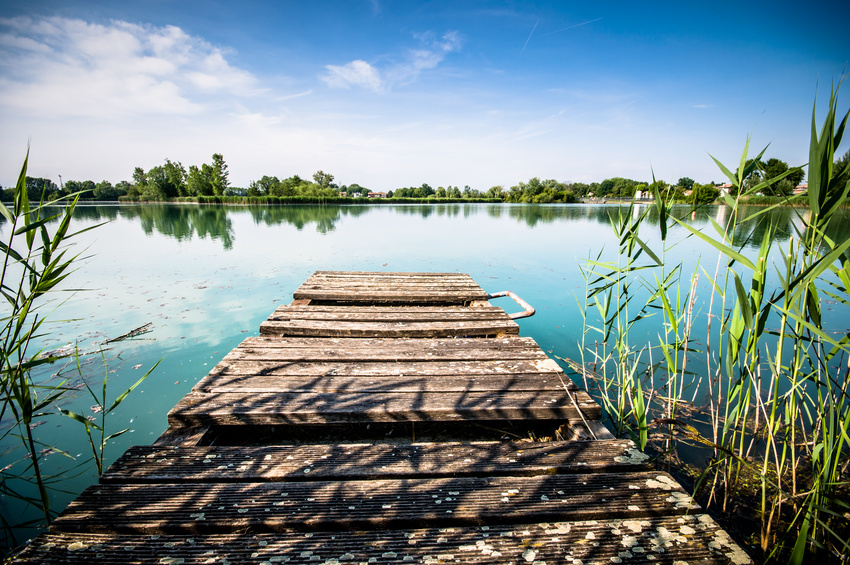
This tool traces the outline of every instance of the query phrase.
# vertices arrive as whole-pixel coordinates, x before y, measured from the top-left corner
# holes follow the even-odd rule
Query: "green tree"
[[[801,168],[789,168],[788,164],[780,159],[772,158],[765,161],[760,158],[756,159],[750,159],[746,161],[745,172],[749,171],[744,178],[743,188],[748,191],[765,181],[769,184],[759,190],[764,194],[770,196],[786,196],[791,194],[804,178],[805,174]],[[729,193],[736,197],[735,186]],[[783,175],[783,178],[773,181]],[[735,175],[739,175],[737,169]]]
[[[166,164],[154,167],[149,170],[146,175],[146,187],[142,195],[147,198],[158,199],[174,198],[178,196],[187,194],[187,189],[186,180],[187,174],[185,169],[180,162],[173,162],[166,158]]]
[[[272,187],[272,195],[280,197],[290,197],[302,195],[304,189],[309,183],[296,174],[279,182],[277,185]]]
[[[120,195],[122,194],[120,190],[112,185],[110,181],[104,180],[96,185],[93,191],[93,196],[95,200],[101,200],[106,201],[117,200]]]
[[[58,195],[59,189],[55,183],[49,179],[45,178],[37,178],[26,176],[26,188],[28,199],[31,201],[40,201],[43,197],[45,200],[54,198]]]
[[[313,175],[314,182],[323,188],[328,188],[331,184],[334,179],[333,175],[328,173],[324,173],[321,169]]]
[[[143,168],[139,167],[135,167],[133,174],[133,183],[138,191],[142,191],[147,183],[147,178],[146,173]]]
[[[345,191],[349,196],[353,196],[355,194],[360,194],[364,196],[368,194],[369,190],[356,183],[352,183],[346,187]]]
[[[115,189],[118,193],[118,197],[120,197],[127,194],[128,192],[133,186],[131,183],[125,180],[122,180],[115,184]]]
[[[570,188],[576,196],[581,197],[585,196],[587,194],[592,191],[590,185],[585,183],[577,182],[572,184]]]
[[[677,182],[677,186],[681,187],[684,190],[692,190],[694,187],[695,181],[688,177],[681,177]]]
[[[94,191],[97,185],[91,180],[87,180],[80,183],[81,187],[80,192],[81,192],[80,197],[81,200],[89,200],[94,198]]]
[[[280,180],[275,176],[264,175],[259,181],[253,181],[249,184],[248,193],[249,196],[269,195],[273,195],[275,190],[280,184]]]
[[[491,187],[491,188],[487,190],[486,195],[489,198],[497,198],[504,199],[504,189],[502,185],[496,185]]]
[[[229,185],[228,174],[229,176],[228,168],[221,153],[212,155],[213,161],[210,182],[212,186],[213,193],[218,196],[222,196]]]
[[[190,166],[187,177],[187,192],[189,196],[206,196],[213,195],[214,191],[212,182],[213,172],[213,167],[207,164],[203,164],[200,168],[196,166]]]
[[[760,163],[759,167],[763,173],[763,178],[769,182],[768,186],[763,189],[764,194],[775,196],[789,196],[804,177],[804,172],[799,168],[794,168],[782,180],[775,182],[769,181],[789,171],[789,165],[785,162],[775,158],[771,158],[764,162]],[[788,182],[781,182],[784,180]]]
[[[614,190],[615,185],[613,179],[607,179],[603,180],[599,187],[596,197],[603,197],[610,196]]]
[[[713,184],[704,184],[694,183],[692,186],[692,192],[688,200],[690,202],[696,204],[707,204],[713,202],[720,196],[720,190],[716,188]]]

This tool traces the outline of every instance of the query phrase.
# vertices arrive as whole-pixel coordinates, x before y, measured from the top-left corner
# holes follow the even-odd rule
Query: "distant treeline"
[[[535,177],[506,189],[502,184],[483,191],[466,186],[462,189],[452,186],[432,188],[427,182],[417,187],[401,187],[384,193],[371,190],[358,184],[336,185],[333,174],[317,171],[309,181],[296,174],[282,180],[275,176],[264,176],[243,188],[230,186],[227,165],[222,154],[213,154],[212,163],[186,168],[178,161],[165,160],[164,164],[146,170],[136,166],[131,181],[121,181],[114,185],[106,180],[99,182],[69,180],[57,186],[53,179],[26,177],[29,200],[52,199],[74,193],[80,194],[81,200],[137,202],[187,201],[205,203],[258,203],[371,202],[385,199],[395,203],[455,202],[572,203],[586,198],[609,199],[631,199],[637,196],[649,197],[656,188],[674,200],[695,203],[711,203],[720,195],[721,188],[714,183],[700,184],[688,177],[682,177],[674,184],[658,181],[651,182],[615,177],[592,183],[566,182]],[[766,196],[789,196],[805,176],[801,168],[791,168],[781,160],[771,158],[761,162],[745,183],[745,188],[784,174],[784,178],[767,186],[761,193]],[[3,201],[11,201],[14,190],[0,188]],[[835,165],[847,162],[850,157],[849,150]]]

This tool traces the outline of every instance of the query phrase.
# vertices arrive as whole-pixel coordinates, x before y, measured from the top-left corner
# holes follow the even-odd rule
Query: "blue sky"
[[[798,166],[806,162],[813,100],[826,104],[830,83],[848,71],[850,5],[846,2],[727,2],[699,3],[442,1],[416,2],[383,0],[242,2],[154,0],[130,2],[63,0],[0,1],[0,185],[13,185],[30,139],[30,175],[67,180],[129,180],[136,165],[147,169],[171,158],[187,166],[211,161],[212,153],[222,153],[229,165],[231,185],[243,186],[264,175],[309,177],[320,169],[335,175],[338,184],[358,183],[376,191],[409,186],[509,186],[533,177],[589,182],[616,176],[674,181],[685,175],[702,182],[724,180],[708,154],[734,167],[749,134],[758,150],[770,143],[767,154]],[[846,112],[850,95],[846,84],[840,106]]]

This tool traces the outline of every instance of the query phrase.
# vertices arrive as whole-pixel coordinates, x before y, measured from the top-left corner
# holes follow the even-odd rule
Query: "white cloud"
[[[178,114],[185,115],[201,112],[209,101],[209,95],[219,93],[249,95],[257,92],[256,81],[251,74],[229,65],[222,50],[173,26],[157,27],[114,21],[107,24],[96,24],[68,18],[19,18],[0,20],[0,26],[6,28],[0,39],[0,65],[5,79],[0,86],[0,105],[7,111],[42,117],[98,117],[108,119],[148,115]]]
[[[328,74],[321,78],[330,86],[336,88],[348,88],[353,85],[363,87],[378,92],[382,89],[382,83],[379,71],[367,62],[360,60],[356,60],[341,66],[331,65],[327,65]]]
[[[348,88],[358,86],[377,92],[385,91],[395,85],[413,83],[422,72],[437,67],[449,53],[459,50],[462,43],[457,32],[451,31],[438,38],[429,33],[416,36],[422,46],[407,50],[398,62],[391,64],[383,71],[365,61],[358,59],[344,65],[325,65],[328,73],[321,77],[331,88]]]

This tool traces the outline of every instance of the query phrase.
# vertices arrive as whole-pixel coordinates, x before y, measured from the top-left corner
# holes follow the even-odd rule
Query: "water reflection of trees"
[[[314,205],[280,206],[265,206],[259,205],[248,208],[255,223],[271,226],[278,225],[285,223],[292,225],[300,231],[306,226],[312,223],[316,223],[316,230],[320,233],[325,234],[334,230],[338,221],[344,216],[358,217],[371,209],[366,206]]]
[[[272,226],[287,223],[301,230],[314,223],[319,233],[325,234],[333,231],[338,221],[345,216],[357,217],[375,210],[376,206],[314,205],[247,206],[143,205],[119,206],[95,206],[79,206],[74,214],[77,218],[95,221],[107,221],[119,218],[138,219],[146,234],[156,232],[183,241],[196,236],[220,240],[225,250],[232,247],[234,236],[228,213],[235,211],[248,211],[256,224]],[[495,219],[506,217],[523,223],[532,228],[542,223],[580,220],[609,225],[612,218],[627,209],[627,205],[569,205],[448,203],[443,204],[385,205],[397,214],[454,218],[459,216],[466,218],[483,213]],[[736,247],[758,248],[767,227],[767,220],[769,216],[777,228],[775,239],[782,240],[804,224],[802,215],[809,212],[803,208],[779,207],[739,226],[732,242]],[[733,210],[726,206],[707,206],[695,211],[687,204],[670,208],[671,214],[713,237],[718,237],[711,220],[724,227],[729,220]],[[840,239],[844,236],[836,232],[850,230],[850,222],[831,222],[833,233],[826,235]],[[745,218],[764,210],[764,208],[741,206],[738,217]],[[658,223],[658,211],[650,206],[647,228]],[[649,204],[642,204],[632,212],[639,215]]]
[[[149,235],[155,232],[182,241],[191,240],[194,236],[221,241],[224,249],[232,249],[234,234],[227,208],[220,206],[166,205],[149,205],[115,206],[80,206],[75,211],[75,218],[96,221],[110,221],[119,218],[137,220],[145,233]]]
[[[373,209],[367,206],[313,205],[278,206],[174,205],[141,204],[122,206],[79,206],[75,212],[75,218],[93,221],[109,221],[121,218],[138,220],[146,234],[156,232],[182,241],[196,237],[221,240],[225,249],[232,249],[234,234],[229,213],[248,211],[256,224],[272,226],[286,223],[294,226],[299,230],[314,223],[318,232],[325,234],[334,230],[337,222],[344,216],[357,217]]]

